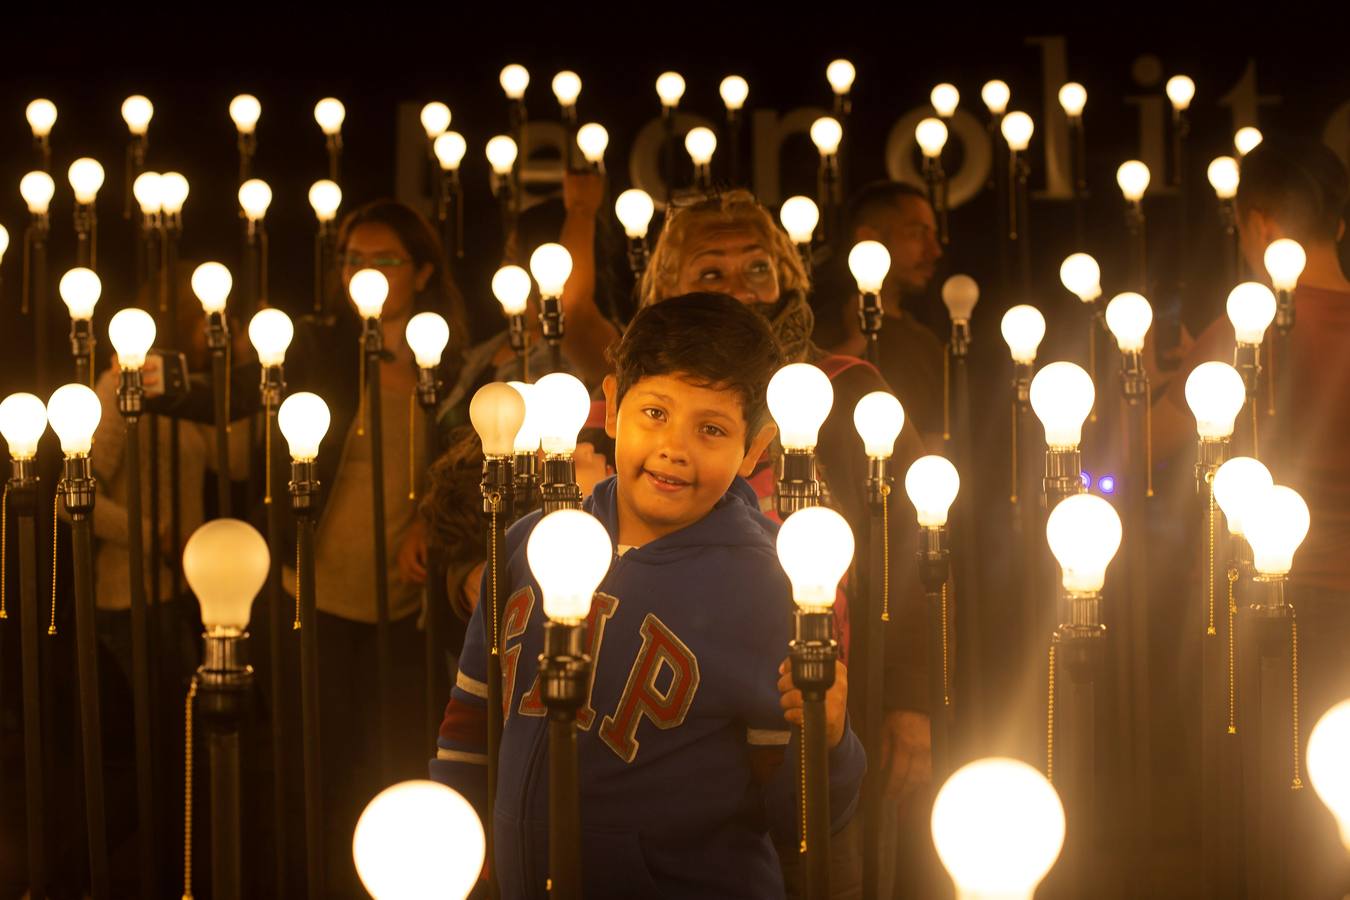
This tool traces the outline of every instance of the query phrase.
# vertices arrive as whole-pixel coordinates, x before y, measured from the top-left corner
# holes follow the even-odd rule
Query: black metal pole
[[[373,531],[375,563],[375,590],[377,625],[377,687],[380,704],[380,772],[387,783],[392,775],[392,749],[393,729],[390,690],[392,683],[392,665],[389,630],[388,564],[384,486],[384,461],[381,376],[382,336],[378,319],[366,319],[363,337],[367,383],[366,388],[370,419],[368,423],[372,471]]]
[[[878,601],[886,587],[884,583],[884,552],[886,545],[884,529],[889,523],[884,507],[889,501],[891,481],[888,459],[869,458],[868,512],[860,542],[865,551],[858,570],[859,621],[864,624],[854,632],[855,656],[861,649],[863,658],[863,727],[864,747],[869,759],[879,762],[883,755],[883,678],[887,621],[883,617],[884,604]],[[878,763],[868,768],[863,798],[863,886],[878,885],[882,849],[880,843],[882,803],[884,795],[883,766]]]
[[[38,562],[36,539],[39,484],[34,460],[14,460],[8,503],[14,507],[19,535],[20,616],[23,696],[25,783],[29,895],[36,900],[43,900],[47,890],[45,835],[44,768],[42,730],[38,598],[37,594]]]
[[[879,367],[880,361],[879,334],[883,324],[884,314],[879,294],[871,292],[860,292],[858,313],[860,329],[865,338],[865,360],[875,367]]]
[[[793,681],[803,696],[803,721],[800,751],[803,778],[801,851],[804,856],[804,896],[809,900],[823,900],[830,896],[831,823],[825,695],[835,681],[837,644],[833,638],[833,616],[830,610],[799,610],[795,618],[795,638],[790,644],[790,656]]]
[[[482,617],[487,655],[487,818],[491,819],[494,813],[498,773],[498,757],[504,718],[500,646],[503,591],[507,575],[507,560],[501,549],[505,547],[506,527],[511,518],[513,501],[514,479],[510,457],[492,457],[485,459],[481,487],[484,511],[489,517],[486,539],[486,594],[479,601],[485,611]],[[488,866],[489,895],[493,897],[499,896],[499,882],[494,866]],[[492,861],[495,843],[491,829],[486,829],[487,858]]]
[[[301,673],[307,885],[309,898],[325,897],[324,886],[322,792],[318,640],[316,616],[316,581],[314,567],[314,519],[319,487],[313,461],[292,462],[290,490],[297,531],[300,626]]]
[[[1142,208],[1142,201],[1129,201],[1126,216],[1130,246],[1131,280],[1135,290],[1141,293],[1147,293],[1147,250],[1145,217]]]
[[[252,688],[253,669],[243,663],[243,646],[248,634],[208,634],[204,638],[204,661],[198,670],[198,698],[207,732],[210,769],[210,803],[212,900],[239,900],[243,895],[241,832],[240,728]]]
[[[1070,153],[1072,190],[1074,213],[1074,228],[1075,246],[1083,246],[1084,236],[1086,228],[1086,170],[1085,134],[1081,116],[1070,116],[1068,122],[1072,147]]]
[[[1101,664],[1104,627],[1094,624],[1075,622],[1061,627],[1057,633],[1061,672],[1067,677],[1055,680],[1062,685],[1061,701],[1056,704],[1057,716],[1063,724],[1056,731],[1064,735],[1062,742],[1057,740],[1056,785],[1063,795],[1066,812],[1078,824],[1066,843],[1062,865],[1067,883],[1066,896],[1085,896],[1091,893],[1093,853],[1099,829],[1096,790],[1096,683]],[[1070,598],[1070,609],[1080,609],[1084,603],[1100,603],[1100,599]]]
[[[950,561],[946,529],[942,527],[925,527],[920,529],[920,549],[918,555],[920,577],[927,601],[927,642],[926,653],[933,778],[935,783],[942,783],[952,768],[951,724],[952,706],[949,685],[948,658],[948,599],[946,590],[950,569]]]
[[[211,351],[217,467],[217,478],[218,516],[230,517],[231,503],[230,499],[231,487],[228,428],[230,423],[228,399],[229,368],[227,364],[227,355],[229,336],[224,312],[208,314],[207,329],[208,346]]]
[[[549,896],[560,900],[580,900],[582,893],[580,804],[575,721],[577,710],[584,701],[591,660],[583,653],[584,624],[571,625],[550,621],[545,624],[545,650],[540,659],[543,700],[549,711]]]
[[[280,474],[280,453],[276,416],[285,387],[281,366],[263,366],[260,388],[263,409],[265,482],[264,497],[270,565],[267,583],[270,669],[269,678],[270,685],[273,777],[273,828],[274,874],[277,897],[286,893],[288,863],[285,792],[284,788],[286,751],[285,678],[283,672],[285,609],[286,594],[282,585],[282,570],[285,557],[281,506],[273,491]]]
[[[726,114],[726,130],[728,138],[728,150],[727,154],[728,164],[727,170],[729,183],[734,187],[740,186],[740,146],[741,116],[738,110],[727,109]]]
[[[445,650],[443,605],[445,581],[440,551],[429,542],[427,553],[427,573],[424,587],[426,676],[425,687],[425,718],[427,725],[426,746],[434,751],[444,706],[449,696],[448,672]],[[437,431],[438,392],[434,390],[426,397],[419,392],[419,401],[423,399],[425,458],[428,469],[436,460],[440,449]],[[435,370],[423,370],[429,372],[434,382]]]
[[[966,650],[955,655],[953,668],[949,676],[951,686],[961,701],[953,725],[954,744],[974,738],[974,730],[983,717],[983,702],[979,616],[977,551],[974,494],[958,495],[952,509],[955,533],[952,549],[956,578],[954,584],[949,586],[948,613],[954,615],[955,646]],[[952,348],[953,377],[952,382],[954,412],[952,426],[952,445],[957,472],[973,472],[968,359],[963,337]],[[954,749],[948,760],[954,764],[959,755]],[[968,334],[968,327],[955,329],[962,335]]]

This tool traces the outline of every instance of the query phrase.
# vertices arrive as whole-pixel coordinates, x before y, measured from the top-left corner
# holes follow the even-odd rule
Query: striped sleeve
[[[487,685],[486,681],[483,624],[480,606],[471,617],[459,666],[438,734],[436,758],[429,761],[429,774],[431,779],[450,786],[470,800],[481,817],[485,814],[486,806],[487,723],[486,718]]]

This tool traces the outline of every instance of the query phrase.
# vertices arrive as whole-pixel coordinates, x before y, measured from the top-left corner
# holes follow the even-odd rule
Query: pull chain
[[[1235,698],[1236,689],[1235,672],[1235,618],[1237,610],[1235,601],[1234,588],[1239,576],[1236,568],[1230,568],[1227,573],[1228,579],[1228,660],[1229,702],[1227,734],[1237,734],[1235,713],[1236,709]]]
[[[941,589],[941,630],[942,650],[943,698],[944,706],[950,706],[949,685],[948,605],[948,584],[945,580]]]
[[[56,620],[57,564],[57,538],[58,534],[57,511],[61,490],[64,479],[58,484],[53,504],[52,553],[50,618],[48,635],[53,636],[57,635]]]
[[[1097,322],[1095,314],[1089,321],[1088,362],[1087,371],[1095,381],[1097,380],[1096,347],[1097,329]],[[1097,420],[1095,402],[1089,414],[1089,421],[1094,424]]]
[[[1291,619],[1292,716],[1293,744],[1293,778],[1290,789],[1296,791],[1304,789],[1300,774],[1299,696],[1298,630],[1296,612]]]
[[[265,505],[272,505],[272,454],[271,450],[273,421],[273,413],[269,410],[265,416],[265,455],[264,459],[265,475]]]
[[[1259,415],[1256,402],[1254,399],[1250,402],[1252,426],[1252,457],[1259,460],[1259,450],[1258,427]]]
[[[193,732],[193,720],[194,702],[198,687],[198,679],[194,676],[191,681],[185,703],[185,755],[184,782],[185,786],[184,803],[184,879],[182,900],[193,900],[191,884],[192,880],[192,842],[193,766],[194,751]]]
[[[359,372],[358,377],[359,390],[358,411],[358,436],[364,436],[366,420],[366,357],[364,344],[360,348],[358,367]]]
[[[1212,476],[1206,476],[1208,492],[1208,501],[1206,514],[1207,520],[1207,582],[1208,624],[1206,633],[1209,637],[1217,634],[1214,622],[1215,564],[1215,513],[1216,507],[1213,490]]]
[[[1146,497],[1154,497],[1152,463],[1152,413],[1151,384],[1145,381],[1145,435],[1146,467]]]
[[[295,630],[300,630],[302,626],[301,617],[301,573],[300,569],[301,563],[301,556],[299,544],[297,540],[296,556],[295,605],[295,615],[292,628]]]
[[[1011,482],[1010,501],[1013,505],[1018,503],[1018,468],[1017,461],[1018,439],[1018,405],[1015,399],[1012,404],[1011,427]]]
[[[950,430],[950,344],[944,346],[943,357],[943,439],[949,441],[951,437]]]
[[[1268,415],[1274,417],[1276,413],[1275,400],[1275,372],[1276,356],[1274,342],[1268,342],[1268,354],[1267,352],[1268,366],[1267,384],[1268,390]]]
[[[7,483],[0,498],[0,620],[7,619],[8,615],[6,607],[5,585],[7,572],[6,565],[7,535],[7,505],[8,485]]]
[[[499,637],[500,633],[498,621],[498,569],[497,524],[501,495],[494,492],[489,496],[490,510],[489,564],[491,592],[488,598],[491,606],[492,622],[492,629],[491,656],[499,656]]]
[[[228,341],[224,349],[225,371],[224,397],[225,419],[224,427],[227,434],[231,433],[230,397],[231,389],[231,379],[230,375],[232,362],[231,357],[231,348]]]
[[[1052,639],[1048,656],[1048,687],[1047,720],[1046,773],[1047,780],[1053,784],[1054,715],[1055,695],[1056,643],[1059,635],[1054,635]]]
[[[409,448],[408,460],[409,489],[408,500],[416,500],[415,463],[416,448],[415,437],[415,427],[416,389],[409,394],[409,406],[408,420],[409,438],[408,442]]]
[[[807,835],[808,831],[807,820],[807,771],[805,755],[804,720],[799,735],[799,750],[801,777],[801,800],[800,804],[801,816],[801,826],[800,853],[804,855],[808,852]]]
[[[882,538],[883,548],[882,561],[883,565],[882,582],[882,603],[881,622],[889,622],[889,536],[888,511],[891,488],[889,484],[883,483],[881,490],[882,496]]]

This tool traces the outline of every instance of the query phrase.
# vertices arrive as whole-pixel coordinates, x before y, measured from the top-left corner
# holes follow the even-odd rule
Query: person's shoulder
[[[507,549],[508,555],[512,555],[523,546],[542,517],[542,510],[537,509],[521,517],[508,527],[506,533]]]
[[[881,373],[871,364],[860,358],[837,354],[826,354],[814,363],[829,375],[834,391],[836,408],[845,400],[850,399],[855,401],[871,391],[889,390],[887,383]],[[851,414],[853,404],[849,403],[846,407]]]

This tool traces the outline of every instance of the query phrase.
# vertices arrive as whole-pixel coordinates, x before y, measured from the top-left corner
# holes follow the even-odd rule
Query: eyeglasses
[[[404,258],[384,256],[379,256],[367,258],[355,253],[350,253],[339,259],[343,266],[355,269],[369,268],[384,269],[395,268],[410,262]]]
[[[740,188],[724,190],[686,189],[674,191],[667,206],[672,210],[684,210],[702,206],[713,207],[722,207],[741,204],[753,204],[757,202],[753,192]]]

